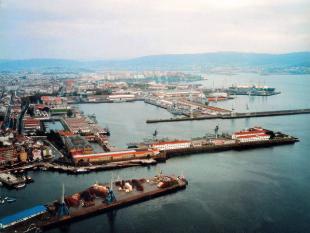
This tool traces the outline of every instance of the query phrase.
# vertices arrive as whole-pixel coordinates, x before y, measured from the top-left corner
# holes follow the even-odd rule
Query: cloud
[[[258,1],[242,0],[194,0],[190,1],[180,0],[94,0],[90,1],[78,0],[3,0],[0,10],[0,50],[4,52],[0,56],[14,58],[44,57],[79,58],[103,58],[107,59],[133,57],[152,54],[173,53],[190,53],[214,51],[246,51],[279,53],[304,50],[310,50],[310,3],[306,0],[262,0]]]

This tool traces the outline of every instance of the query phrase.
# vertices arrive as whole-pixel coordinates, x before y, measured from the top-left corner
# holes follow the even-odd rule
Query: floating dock
[[[221,114],[215,115],[209,115],[197,117],[182,117],[178,118],[162,119],[147,120],[146,123],[159,123],[166,122],[187,121],[203,120],[218,119],[234,119],[241,118],[262,117],[267,117],[278,116],[289,115],[306,114],[310,114],[310,109],[297,109],[295,110],[289,110],[269,111],[256,112],[240,113],[236,113],[232,112],[231,114],[227,114],[219,115]]]

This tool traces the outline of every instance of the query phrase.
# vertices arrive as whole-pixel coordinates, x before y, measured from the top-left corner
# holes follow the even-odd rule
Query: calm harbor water
[[[172,117],[167,111],[141,102],[133,103],[97,104],[79,105],[85,113],[95,113],[99,124],[109,127],[111,132],[110,144],[123,148],[128,142],[139,141],[150,136],[156,128],[159,133],[159,137],[188,138],[199,136],[212,132],[217,123],[220,127],[220,132],[229,132],[257,125],[287,133],[300,138],[301,142],[291,145],[243,151],[234,151],[186,156],[171,159],[164,163],[149,167],[130,168],[114,171],[113,176],[124,178],[152,176],[160,170],[169,174],[179,174],[183,172],[190,182],[186,190],[118,210],[113,213],[104,214],[49,231],[52,232],[177,232],[218,232],[293,233],[310,232],[310,152],[310,115],[302,115],[230,120],[215,120],[153,124],[145,124],[146,119]],[[262,110],[275,109],[309,108],[310,76],[259,76],[251,74],[234,76],[209,76],[209,80],[201,82],[206,86],[228,86],[233,83],[259,83],[276,87],[282,94],[268,97],[255,97],[241,96],[234,100],[217,104],[218,106],[229,107],[234,103],[236,109],[244,110],[248,102],[250,108]],[[96,181],[109,181],[112,175],[112,171],[76,176],[47,172],[30,172],[35,181],[25,189],[18,191],[1,188],[2,195],[17,197],[17,202],[0,206],[0,218],[37,204],[57,199],[61,193],[61,183],[65,184],[67,193],[74,193],[91,185]]]

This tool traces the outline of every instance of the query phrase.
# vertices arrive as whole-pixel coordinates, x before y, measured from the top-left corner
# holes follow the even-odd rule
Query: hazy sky
[[[0,0],[0,58],[64,58],[87,59],[109,59],[134,57],[155,54],[180,53],[197,53],[219,51],[233,51],[282,53],[294,51],[310,51],[310,0],[171,0],[30,0]]]

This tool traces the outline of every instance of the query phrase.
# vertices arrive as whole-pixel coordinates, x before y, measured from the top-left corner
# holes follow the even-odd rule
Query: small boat
[[[146,160],[141,160],[141,164],[144,165],[152,165],[157,163],[157,161],[153,159],[144,159]]]
[[[76,171],[76,173],[86,173],[90,170],[83,168],[78,168]]]
[[[19,189],[23,188],[27,185],[25,183],[21,183],[16,185],[15,184],[14,188]]]
[[[27,183],[31,183],[35,181],[29,176],[27,176],[26,175],[25,180]]]
[[[11,198],[7,197],[6,201],[7,203],[11,203],[16,201],[16,198]]]

